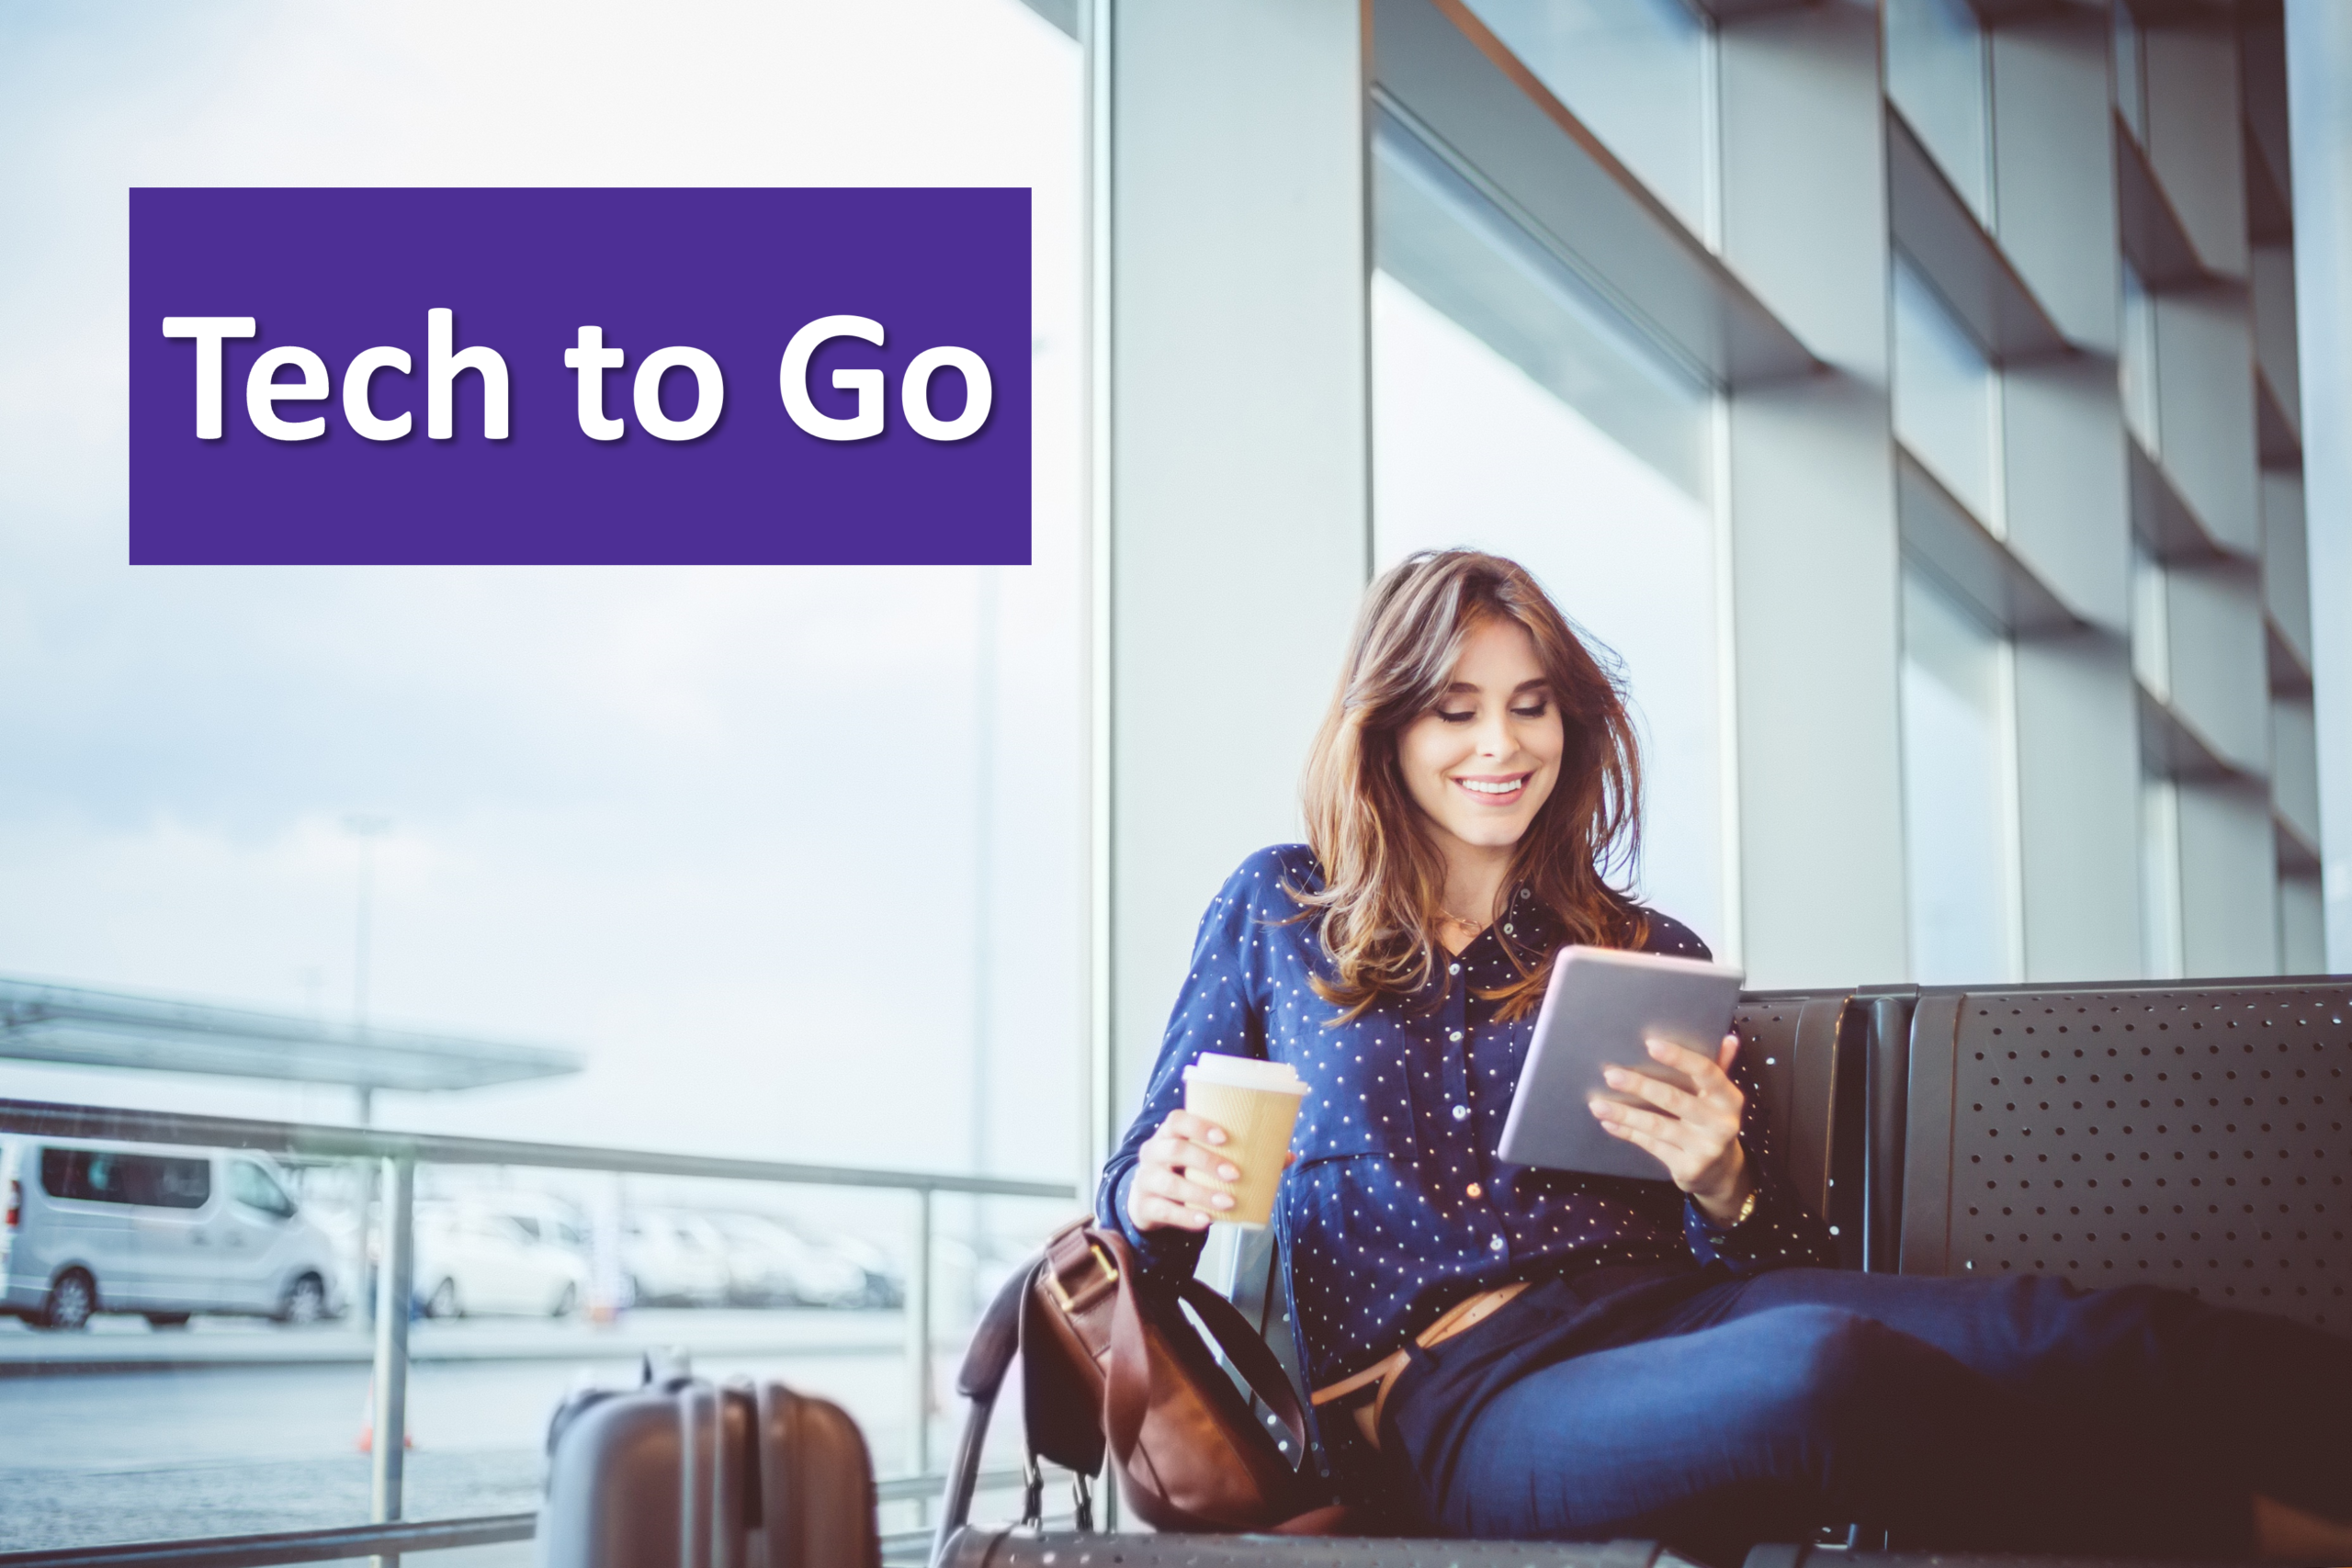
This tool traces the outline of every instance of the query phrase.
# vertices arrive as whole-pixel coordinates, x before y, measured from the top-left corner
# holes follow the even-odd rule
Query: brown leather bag
[[[1098,1470],[1107,1445],[1128,1508],[1159,1530],[1204,1531],[1286,1530],[1314,1534],[1328,1514],[1312,1470],[1302,1470],[1307,1430],[1295,1393],[1274,1356],[1237,1309],[1198,1280],[1146,1285],[1124,1235],[1080,1221],[1054,1235],[1022,1292],[1020,1337],[1031,1452],[1085,1476]],[[1287,1450],[1258,1417],[1177,1305],[1187,1303],[1287,1437]]]

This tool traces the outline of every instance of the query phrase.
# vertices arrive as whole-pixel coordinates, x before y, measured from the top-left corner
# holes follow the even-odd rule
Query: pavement
[[[902,1314],[896,1311],[847,1312],[650,1309],[625,1314],[616,1324],[594,1325],[582,1320],[497,1319],[422,1320],[409,1325],[412,1364],[532,1360],[574,1362],[631,1361],[681,1346],[704,1356],[812,1358],[900,1354],[906,1342]],[[85,1332],[55,1333],[34,1329],[15,1319],[0,1319],[0,1379],[230,1367],[366,1366],[374,1360],[372,1329],[362,1320],[294,1327],[254,1319],[200,1316],[180,1329],[156,1329],[136,1315],[100,1314]]]
[[[0,1330],[13,1371],[48,1356],[46,1374],[0,1379],[0,1552],[346,1525],[368,1517],[371,1460],[356,1446],[371,1381],[362,1337],[349,1330],[215,1322],[162,1333],[101,1319],[88,1334],[67,1337]],[[404,1517],[452,1517],[530,1510],[539,1503],[547,1416],[580,1382],[628,1386],[643,1348],[682,1346],[701,1375],[771,1377],[842,1403],[865,1427],[880,1476],[905,1475],[910,1465],[907,1378],[897,1314],[673,1312],[637,1313],[615,1327],[487,1320],[414,1325],[421,1352],[409,1383],[412,1435]],[[952,1450],[953,1394],[935,1395],[930,1450],[935,1466]],[[990,1469],[1017,1463],[1018,1416],[1005,1412],[994,1425]],[[528,1544],[463,1555],[468,1568],[521,1568]],[[923,1522],[920,1503],[886,1504],[884,1529],[902,1531]],[[944,1333],[933,1386],[949,1390],[956,1347]],[[165,1340],[170,1360],[137,1359],[132,1351]],[[437,1568],[459,1568],[460,1553],[418,1560]]]

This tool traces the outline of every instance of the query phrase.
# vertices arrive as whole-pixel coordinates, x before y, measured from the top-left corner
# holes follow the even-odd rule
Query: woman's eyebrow
[[[1442,694],[1477,694],[1485,689],[1474,682],[1455,681],[1449,684]],[[1549,682],[1547,678],[1536,677],[1521,682],[1511,690],[1514,695],[1534,689],[1548,689]]]

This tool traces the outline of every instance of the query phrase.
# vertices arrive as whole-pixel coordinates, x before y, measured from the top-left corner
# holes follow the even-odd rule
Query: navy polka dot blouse
[[[1298,1161],[1284,1178],[1275,1216],[1309,1386],[1323,1386],[1387,1355],[1458,1299],[1516,1280],[1569,1275],[1603,1265],[1720,1259],[1737,1269],[1836,1262],[1824,1227],[1771,1172],[1766,1131],[1752,1092],[1742,1138],[1760,1184],[1758,1205],[1745,1224],[1720,1233],[1668,1182],[1596,1177],[1501,1163],[1494,1156],[1532,1031],[1532,1017],[1505,1022],[1472,992],[1507,984],[1517,976],[1492,927],[1440,968],[1424,998],[1380,1003],[1348,1023],[1308,987],[1311,973],[1332,973],[1312,919],[1302,920],[1284,886],[1319,887],[1319,868],[1305,845],[1264,849],[1243,863],[1207,908],[1141,1111],[1102,1175],[1098,1217],[1123,1228],[1150,1274],[1193,1270],[1202,1236],[1168,1228],[1139,1234],[1127,1218],[1126,1192],[1142,1143],[1183,1100],[1182,1069],[1208,1051],[1286,1061],[1309,1085],[1293,1139]],[[1501,934],[1545,950],[1548,918],[1521,888],[1501,920]],[[1706,946],[1680,923],[1652,912],[1647,951],[1706,958]],[[1748,1091],[1743,1064],[1731,1076]]]

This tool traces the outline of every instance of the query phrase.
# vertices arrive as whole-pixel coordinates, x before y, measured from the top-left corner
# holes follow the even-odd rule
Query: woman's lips
[[[1523,795],[1529,773],[1499,776],[1453,776],[1450,781],[1472,800],[1483,806],[1504,807],[1516,804]]]

